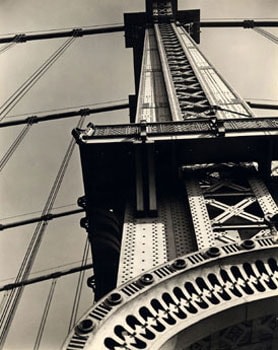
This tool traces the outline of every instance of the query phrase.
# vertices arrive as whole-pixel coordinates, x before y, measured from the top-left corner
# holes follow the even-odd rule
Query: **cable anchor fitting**
[[[72,31],[72,36],[75,37],[79,37],[83,36],[83,29],[81,28],[74,28]]]
[[[21,34],[16,34],[13,40],[14,42],[19,43],[23,43],[27,41],[26,36],[27,35],[23,33]]]
[[[83,117],[84,117],[90,114],[91,110],[88,108],[84,108],[79,110],[79,114]]]
[[[31,116],[27,118],[26,117],[26,121],[28,125],[32,125],[36,123],[38,123],[38,117],[36,116]]]
[[[254,28],[255,27],[255,23],[254,20],[244,20],[243,23],[243,28],[246,29]]]

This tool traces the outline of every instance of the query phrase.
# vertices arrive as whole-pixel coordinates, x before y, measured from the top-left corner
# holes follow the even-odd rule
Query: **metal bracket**
[[[220,137],[221,136],[225,136],[226,129],[225,128],[224,124],[224,120],[220,120],[215,117],[211,117],[210,120],[210,125],[211,129],[215,134],[215,135]]]
[[[145,142],[147,138],[147,121],[145,120],[141,120],[139,127],[139,132],[140,138],[142,142]]]

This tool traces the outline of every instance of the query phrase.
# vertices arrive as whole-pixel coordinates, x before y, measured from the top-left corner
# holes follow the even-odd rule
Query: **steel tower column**
[[[268,186],[276,187],[270,180],[271,161],[278,159],[278,119],[255,118],[251,109],[217,71],[195,44],[199,41],[198,10],[177,11],[177,1],[146,1],[146,13],[125,14],[126,46],[134,48],[135,94],[131,99],[136,106],[136,114],[131,107],[131,123],[124,125],[90,126],[85,130],[75,130],[74,135],[79,144],[83,171],[86,203],[86,219],[82,221],[91,239],[94,264],[96,298],[101,300],[81,319],[66,343],[65,349],[181,349],[190,350],[196,347],[202,349],[229,348],[235,343],[241,348],[255,349],[256,343],[274,350],[277,335],[272,326],[276,319],[278,300],[277,296],[278,282],[277,245],[278,207]],[[236,336],[239,328],[243,337]]]

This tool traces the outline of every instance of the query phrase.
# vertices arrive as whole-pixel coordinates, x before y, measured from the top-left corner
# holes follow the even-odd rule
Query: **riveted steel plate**
[[[190,252],[194,251],[196,247],[194,243],[194,236],[190,226],[190,221],[186,212],[184,201],[180,198],[176,198],[172,197],[164,197],[159,201],[158,212],[158,217],[154,218],[135,218],[133,209],[131,205],[127,207],[124,227],[118,277],[118,286],[126,282],[153,267]]]

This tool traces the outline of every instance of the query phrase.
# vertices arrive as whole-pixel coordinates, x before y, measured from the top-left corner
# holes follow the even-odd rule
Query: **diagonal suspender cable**
[[[262,35],[263,36],[276,44],[278,44],[278,37],[271,33],[259,27],[256,27],[252,28],[254,31]]]
[[[45,73],[63,54],[69,46],[73,43],[77,36],[73,36],[67,40],[36,70],[4,103],[0,107],[0,114],[1,118],[0,121],[4,119],[7,115],[24,96],[32,87]]]
[[[10,43],[1,48],[0,49],[0,54],[1,54],[7,51],[12,48],[12,47],[16,45],[16,42],[14,41]]]
[[[2,311],[5,305],[6,299],[7,301],[8,293],[6,290],[2,298],[0,306],[0,316],[2,313]]]
[[[85,270],[81,270],[83,271],[80,271],[76,288],[76,290],[73,304],[71,316],[69,326],[68,333],[70,333],[71,329],[72,329],[76,322],[78,310],[79,308],[80,300],[85,274]],[[89,243],[87,238],[85,245],[82,261],[81,267],[85,265],[87,261],[89,252]]]
[[[2,115],[2,118],[0,117],[0,120],[3,120],[12,109],[31,88],[46,72],[62,55],[66,50],[73,42],[77,37],[71,37],[56,50],[27,80],[8,98],[0,108],[0,116]],[[32,122],[31,119],[26,126],[22,130],[19,134],[16,139],[9,148],[3,157],[0,161],[0,171],[2,171],[4,167],[7,163],[22,141],[30,129]]]
[[[56,285],[57,279],[53,279],[51,285],[48,296],[46,302],[42,317],[40,325],[38,331],[33,350],[38,350],[40,346],[41,341],[44,331],[48,315],[51,304],[53,297]]]
[[[22,262],[17,276],[15,282],[19,282],[22,280],[27,278],[30,272],[37,254],[46,228],[49,223],[46,221],[41,221],[36,227]],[[24,289],[25,288],[18,288],[11,291],[4,306],[0,321],[0,349],[3,349],[4,344],[22,294]],[[67,168],[75,146],[75,140],[72,138],[69,145],[58,172],[48,197],[47,201],[41,215],[46,215],[50,213],[59,190]],[[77,125],[77,128],[82,128],[85,118],[81,116]]]
[[[17,137],[4,155],[0,161],[0,172],[1,172],[9,160],[24,138],[25,136],[28,132],[31,126],[31,124],[28,124],[24,126],[24,127],[18,135]]]

